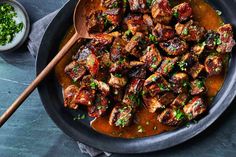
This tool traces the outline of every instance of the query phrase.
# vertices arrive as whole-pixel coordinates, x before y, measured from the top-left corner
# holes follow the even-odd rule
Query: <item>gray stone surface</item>
[[[0,157],[79,157],[88,157],[79,152],[76,142],[65,135],[56,126],[48,116],[42,105],[37,92],[34,92],[0,130]],[[191,140],[173,148],[162,151],[147,154],[135,155],[124,155],[114,154],[113,157],[122,156],[142,157],[140,156],[160,157],[236,157],[236,101],[235,101],[230,107],[212,126],[202,133]],[[35,74],[35,62],[24,45],[22,48],[12,53],[0,54],[0,114],[2,114],[5,110],[26,87],[34,78]],[[24,5],[28,12],[32,22],[33,22],[63,5],[67,0],[18,0]]]

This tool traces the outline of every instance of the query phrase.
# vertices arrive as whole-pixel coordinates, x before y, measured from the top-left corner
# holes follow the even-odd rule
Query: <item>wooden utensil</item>
[[[87,30],[86,22],[86,18],[89,12],[97,6],[99,6],[100,0],[79,0],[76,6],[73,17],[74,27],[76,31],[76,32],[71,38],[58,53],[52,60],[45,68],[35,79],[23,92],[13,103],[3,114],[0,118],[0,127],[6,122],[17,109],[24,101],[34,90],[38,85],[52,70],[63,57],[68,51],[76,42],[80,38],[91,38]]]

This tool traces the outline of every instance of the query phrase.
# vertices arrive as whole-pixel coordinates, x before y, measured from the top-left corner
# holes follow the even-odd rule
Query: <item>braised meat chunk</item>
[[[233,30],[231,25],[230,24],[226,24],[218,28],[217,32],[220,34],[220,38],[219,39],[221,43],[219,45],[216,50],[219,52],[224,53],[228,53],[232,51],[232,49],[235,45],[236,44],[234,39],[233,38]]]
[[[191,95],[199,95],[203,93],[203,91],[204,93],[206,89],[203,81],[199,79],[195,79],[197,80],[192,81],[190,87],[191,85],[191,91],[190,89]]]
[[[97,94],[96,97],[95,101],[94,99],[94,103],[93,105],[88,107],[88,114],[91,118],[92,117],[96,118],[101,116],[105,114],[107,109],[108,109],[108,100],[105,96],[101,94]]]
[[[133,115],[132,112],[132,108],[130,106],[118,105],[114,107],[110,115],[109,122],[110,125],[113,125],[119,127],[125,127],[130,125]]]
[[[181,71],[188,71],[189,69],[190,68],[198,62],[198,59],[194,54],[190,53],[185,53],[187,54],[183,55],[181,59],[178,63],[178,65]]]
[[[144,36],[144,34],[143,33],[139,33],[139,32],[135,34],[131,39],[129,43],[125,46],[125,50],[131,54],[132,55],[138,58],[141,57],[142,53],[140,52],[142,48],[141,46],[142,46],[140,42],[143,40]]]
[[[193,65],[195,66],[193,66],[189,69],[188,74],[192,76],[193,79],[196,79],[204,69],[204,66],[198,62],[195,64]]]
[[[99,69],[99,61],[96,56],[95,54],[90,54],[87,59],[86,66],[92,76],[94,76],[98,73]]]
[[[151,7],[151,13],[155,23],[159,22],[160,23],[167,24],[171,21],[172,17],[172,10],[171,8],[168,0],[155,0],[157,1],[153,1],[153,3]]]
[[[147,24],[146,26],[143,20],[143,16],[138,14],[130,14],[127,18],[126,16],[125,23],[127,24],[128,30],[130,30],[133,35],[137,32],[146,32],[148,29]]]
[[[184,22],[193,17],[193,11],[189,3],[185,2],[183,3],[182,3],[176,6],[172,9],[173,13],[173,15],[178,21],[179,22]]]
[[[119,88],[123,87],[127,84],[127,80],[126,77],[122,77],[121,75],[121,77],[118,75],[119,76],[111,74],[111,76],[108,82],[109,85],[115,88]]]
[[[66,66],[65,70],[64,70],[67,75],[75,82],[76,82],[84,76],[86,72],[86,68],[77,61],[73,61],[68,65]]]
[[[188,47],[188,45],[185,41],[180,39],[181,38],[176,37],[172,39],[165,42],[162,42],[159,44],[162,49],[169,55],[172,56],[177,56],[183,54],[187,51]]]
[[[132,12],[147,13],[148,12],[147,3],[146,5],[146,0],[128,0],[129,2],[130,9]]]
[[[145,94],[142,96],[144,104],[147,109],[150,113],[152,113],[156,112],[156,110],[160,108],[164,108],[164,106],[162,106],[162,104],[158,101],[158,97],[156,96],[153,97],[148,94]]]
[[[116,8],[120,8],[121,6],[121,1],[119,0],[102,0],[102,5],[107,8],[109,9]]]
[[[181,39],[183,39],[187,41],[194,41],[198,42],[199,41],[204,37],[205,31],[204,27],[202,27],[198,24],[192,20],[191,20],[185,24],[177,23],[175,26],[176,33],[179,35]]]
[[[164,110],[158,117],[159,122],[160,122],[167,125],[172,126],[176,126],[180,125],[183,121],[185,117],[184,113],[180,110],[176,110],[168,108]]]
[[[162,60],[162,58],[159,51],[157,49],[153,43],[151,46],[148,46],[144,55],[144,56],[141,57],[140,60],[141,61],[146,64],[146,65],[150,71],[154,72],[158,67],[160,64]]]
[[[174,109],[181,109],[185,106],[187,102],[189,97],[188,94],[184,93],[180,93],[182,94],[179,94],[171,104],[170,107]]]
[[[221,44],[220,37],[220,35],[216,32],[212,31],[208,31],[206,35],[205,36],[206,39],[205,39],[204,43],[206,48],[210,50],[214,50],[215,49],[217,45]]]
[[[158,72],[162,74],[164,76],[168,76],[172,71],[175,67],[175,66],[178,61],[178,57],[172,58],[165,57],[157,71]]]
[[[207,107],[206,106],[204,103],[202,98],[198,96],[196,96],[185,106],[184,106],[183,110],[185,114],[186,114],[188,119],[191,120],[196,118],[206,112]]]
[[[87,24],[88,32],[91,33],[102,33],[104,30],[105,29],[104,24],[105,21],[103,15],[102,11],[98,10],[99,11],[95,11],[90,14],[90,15],[86,18],[90,20],[87,20]]]
[[[160,96],[158,100],[163,107],[165,107],[172,103],[176,97],[174,93],[170,92],[168,92],[164,93],[164,94]]]
[[[105,25],[105,27],[109,25],[109,23],[115,27],[119,25],[121,21],[122,17],[121,12],[122,11],[121,8],[112,8],[114,9],[109,9],[104,12],[103,15],[105,19],[104,23]]]
[[[78,95],[80,91],[78,87],[74,85],[71,85],[69,86],[65,89],[63,94],[64,96],[64,106],[72,109],[77,109],[78,107]]]
[[[188,75],[185,73],[180,72],[178,73],[173,74],[173,75],[170,80],[172,86],[172,90],[176,93],[181,93],[185,92],[183,93],[187,92],[188,85],[189,79]]]
[[[118,37],[114,40],[110,53],[111,59],[114,63],[115,62],[118,61],[125,57],[126,55],[125,49],[126,43],[122,38]]]
[[[222,72],[223,68],[223,61],[221,57],[217,56],[216,56],[211,55],[207,57],[204,64],[205,65],[205,69],[209,76],[216,75],[220,74]]]
[[[165,41],[171,39],[175,36],[175,31],[171,26],[167,26],[159,23],[158,22],[152,32],[152,33],[155,37],[156,35],[157,41]]]

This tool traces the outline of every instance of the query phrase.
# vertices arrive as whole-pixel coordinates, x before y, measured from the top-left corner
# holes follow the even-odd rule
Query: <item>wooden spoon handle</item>
[[[75,43],[78,39],[78,35],[76,32],[72,37],[66,44],[58,53],[52,60],[41,72],[35,79],[23,92],[13,103],[3,114],[0,118],[0,128],[6,122],[17,109],[24,101],[34,90],[38,85],[52,70],[63,57],[68,51]]]

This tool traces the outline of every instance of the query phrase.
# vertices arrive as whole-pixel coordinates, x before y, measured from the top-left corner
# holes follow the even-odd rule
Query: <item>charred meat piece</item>
[[[113,99],[114,100],[116,101],[114,102],[122,102],[124,95],[124,88],[111,88],[111,92]]]
[[[92,40],[89,44],[88,47],[96,53],[97,53],[96,51],[102,50],[104,49],[111,44],[112,44],[113,40],[113,36],[112,36],[108,34],[104,34],[98,33],[94,35]]]
[[[203,93],[203,91],[204,93],[206,89],[203,81],[198,79],[197,79],[193,81],[192,80],[190,87],[191,85],[191,90],[190,91],[191,95],[198,95]]]
[[[120,8],[121,6],[121,1],[119,0],[102,0],[102,6],[103,6],[108,9],[116,8]]]
[[[86,68],[77,61],[73,61],[68,65],[66,66],[65,70],[64,70],[67,75],[75,82],[76,82],[84,76],[86,72]]]
[[[222,58],[218,56],[213,56],[212,55],[208,56],[205,60],[205,64],[204,62],[206,72],[207,72],[209,76],[216,75],[220,74],[222,72],[223,68],[223,62]]]
[[[136,32],[141,32],[145,31],[144,32],[148,30],[147,24],[146,26],[143,20],[143,17],[140,15],[130,14],[125,20],[126,25],[127,23],[128,30],[130,30],[134,36]]]
[[[110,115],[109,120],[109,124],[112,125],[123,128],[124,127],[129,126],[132,120],[133,115],[132,110],[133,109],[129,106],[120,105],[116,105],[113,109]]]
[[[204,37],[205,33],[205,29],[206,28],[202,27],[195,22],[192,21],[194,20],[191,20],[185,24],[177,23],[175,26],[176,33],[180,36],[180,38],[185,40],[188,41],[199,41]]]
[[[136,78],[145,79],[147,71],[146,73],[146,70],[144,66],[144,63],[142,62],[137,62],[135,63],[140,63],[135,65],[134,66],[134,62],[131,61],[130,64],[131,68],[128,74],[129,77],[132,78]]]
[[[130,9],[132,12],[147,13],[148,11],[147,5],[146,4],[146,0],[128,0],[129,2]]]
[[[105,29],[104,24],[104,19],[103,14],[101,10],[97,10],[99,11],[95,11],[90,14],[87,18],[87,24],[88,32],[91,33],[102,33],[104,30]]]
[[[81,86],[89,87],[90,85],[94,80],[92,76],[90,75],[85,75],[82,80],[80,84],[81,84]]]
[[[184,106],[185,106],[188,100],[188,95],[184,93],[180,93],[182,94],[179,94],[171,104],[170,107],[174,109],[182,109],[183,107]]]
[[[162,104],[158,101],[158,97],[156,96],[152,97],[147,94],[145,94],[141,97],[143,98],[143,103],[144,101],[145,106],[150,113],[152,113],[156,112],[156,110],[160,108],[164,108],[166,106],[162,106]]]
[[[71,85],[69,86],[65,89],[63,94],[64,96],[64,106],[72,109],[77,109],[78,107],[78,102],[77,98],[80,90],[79,89],[78,87],[74,85]]]
[[[122,102],[127,105],[130,106],[132,106],[134,108],[141,105],[141,100],[140,93],[142,89],[144,81],[145,80],[137,79],[132,79],[128,88],[127,89]]]
[[[184,41],[177,37],[174,38],[165,42],[163,42],[159,44],[160,46],[168,55],[173,56],[177,56],[182,54],[186,52],[188,48],[188,44]]]
[[[230,24],[226,24],[222,26],[216,31],[220,34],[220,39],[219,39],[221,42],[217,48],[217,51],[223,53],[228,53],[232,51],[232,49],[235,45],[236,44],[234,39],[233,38],[233,33],[232,26]]]
[[[160,93],[167,92],[165,91],[170,91],[170,85],[163,77],[160,73],[155,73],[153,74],[145,80],[144,85],[144,86],[151,96],[155,96]]]
[[[125,50],[131,54],[132,55],[139,58],[139,56],[140,58],[142,54],[139,49],[141,49],[140,42],[143,40],[144,36],[143,34],[138,32],[138,33],[135,34],[131,39],[129,43],[125,46]]]
[[[109,72],[112,73],[124,74],[127,73],[130,68],[130,66],[128,62],[127,63],[126,59],[122,58],[124,59],[121,59],[118,61],[114,63],[110,66],[110,68]]]
[[[172,92],[167,92],[165,93],[158,98],[158,100],[162,106],[166,107],[167,106],[173,102],[176,97]]]
[[[88,114],[91,118],[92,117],[96,118],[101,116],[104,115],[108,107],[108,100],[105,96],[101,94],[97,94],[96,97],[96,98],[93,105],[88,107]]]
[[[208,31],[206,35],[205,34],[205,39],[204,43],[206,48],[210,50],[216,49],[215,48],[216,46],[220,44],[221,44],[220,37],[219,39],[220,35],[216,32],[212,31]]]
[[[181,71],[186,71],[198,62],[198,58],[193,54],[192,53],[188,53],[184,55],[178,63],[178,65]]]
[[[110,89],[109,85],[104,82],[96,80],[94,80],[94,86],[97,86],[101,93],[105,96],[106,96],[110,93]]]
[[[121,8],[112,8],[114,9],[109,9],[105,11],[104,10],[103,16],[106,18],[104,23],[105,27],[106,25],[108,26],[107,22],[108,24],[108,21],[111,25],[115,26],[118,26],[120,23],[122,18],[121,13],[122,9],[121,11]]]
[[[86,60],[88,56],[92,53],[93,53],[91,49],[90,49],[88,45],[84,46],[85,45],[81,46],[76,54],[72,56],[73,61],[74,60],[77,60],[81,62],[82,61]]]
[[[193,14],[193,11],[189,3],[185,2],[183,3],[182,3],[176,6],[172,9],[173,13],[173,16],[179,21],[177,22],[182,22],[186,21],[191,18],[192,18]]]
[[[140,61],[144,62],[146,66],[147,66],[149,70],[153,72],[157,69],[160,64],[162,60],[162,58],[159,51],[158,50],[153,43],[151,46],[148,46],[145,52],[144,57],[143,55],[140,59]]]
[[[110,52],[111,58],[112,61],[114,62],[118,61],[126,55],[125,51],[125,47],[127,43],[121,38],[120,37],[116,37],[114,41]]]
[[[205,112],[206,112],[207,107],[205,106],[202,98],[198,96],[196,96],[185,106],[184,106],[183,110],[185,114],[186,114],[189,120],[195,119],[196,118],[201,115]]]
[[[77,96],[77,102],[82,105],[89,106],[91,106],[92,105],[95,98],[95,94],[96,92],[95,90],[88,87],[81,87]]]
[[[144,24],[148,26],[149,30],[151,30],[154,26],[153,20],[152,20],[151,16],[147,15],[149,14],[144,14],[143,17]]]
[[[95,54],[90,54],[87,59],[86,64],[86,66],[92,76],[95,76],[99,70],[99,60],[97,58]]]
[[[185,117],[184,113],[180,110],[176,110],[168,108],[164,110],[158,117],[159,122],[161,122],[163,124],[171,126],[176,126],[180,125],[183,121]]]
[[[109,85],[115,88],[119,88],[124,87],[127,83],[127,79],[126,78],[121,76],[120,78],[120,76],[116,76],[112,74],[111,75],[111,76],[108,83]]]
[[[157,41],[165,41],[171,39],[175,36],[175,31],[171,26],[167,26],[159,23],[158,22],[152,32],[152,33],[155,37],[156,35]]]
[[[151,13],[155,23],[159,22],[160,23],[167,24],[171,21],[172,17],[172,10],[171,8],[168,0],[157,0],[153,2],[151,9]]]
[[[193,79],[196,79],[199,75],[204,69],[204,66],[198,62],[196,64],[189,69],[188,74],[192,76]]]
[[[172,90],[176,93],[180,93],[187,92],[188,85],[189,79],[188,75],[185,73],[180,72],[178,73],[173,74],[173,75],[170,80],[172,88]]]
[[[110,67],[112,64],[113,63],[110,58],[110,53],[108,52],[104,53],[103,53],[99,59],[99,61],[101,68],[103,67],[110,68]]]
[[[157,72],[161,73],[163,76],[168,76],[170,73],[174,68],[178,60],[178,57],[173,58],[165,57],[161,64],[162,65],[158,68]]]
[[[203,54],[203,53],[205,49],[205,44],[198,44],[194,45],[191,49],[191,51],[194,55],[199,56],[202,54]]]

